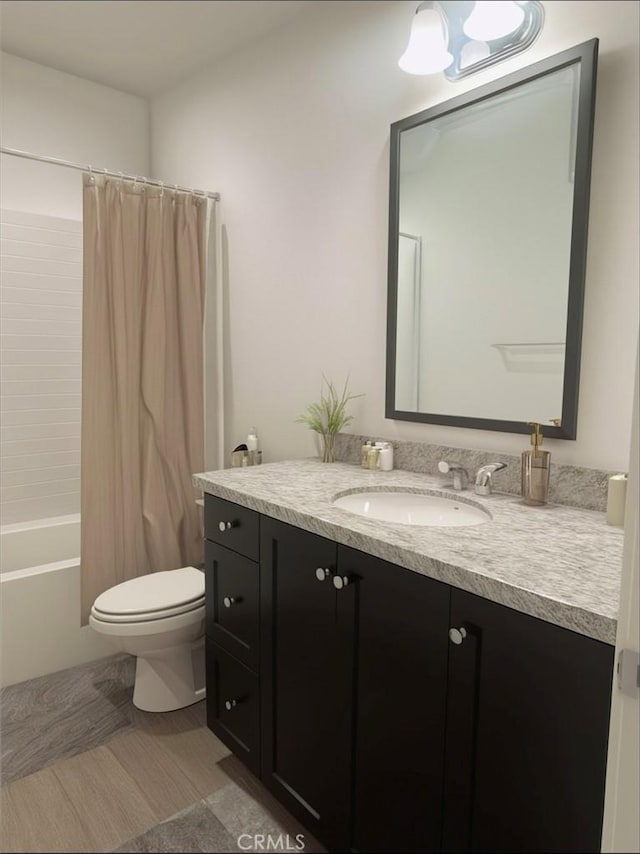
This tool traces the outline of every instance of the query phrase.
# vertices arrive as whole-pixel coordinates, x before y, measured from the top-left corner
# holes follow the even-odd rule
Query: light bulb
[[[477,0],[469,17],[463,25],[464,32],[469,38],[481,41],[488,41],[506,36],[516,30],[523,22],[525,15],[522,7],[512,0]]]
[[[448,51],[443,19],[437,10],[428,8],[417,12],[412,23],[409,42],[405,51],[398,61],[399,67],[405,72],[418,75],[425,75],[439,72],[447,68],[453,61],[453,55]]]

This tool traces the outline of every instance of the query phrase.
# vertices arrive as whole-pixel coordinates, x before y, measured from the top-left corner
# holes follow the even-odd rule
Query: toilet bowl
[[[155,712],[171,711],[191,705],[205,697],[204,637],[204,573],[193,566],[174,570],[147,574],[116,585],[98,596],[91,609],[89,623],[93,630],[104,636],[119,650],[137,656],[133,703],[141,710]]]

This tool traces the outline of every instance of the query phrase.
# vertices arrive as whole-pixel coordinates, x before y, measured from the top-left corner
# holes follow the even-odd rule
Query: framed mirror
[[[386,418],[509,432],[530,432],[527,422],[559,419],[560,425],[545,427],[545,435],[569,439],[576,437],[596,70],[597,38],[391,125]]]

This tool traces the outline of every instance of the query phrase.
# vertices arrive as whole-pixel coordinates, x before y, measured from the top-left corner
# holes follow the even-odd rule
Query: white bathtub
[[[32,521],[0,526],[0,573],[14,572],[31,569],[58,561],[79,560],[80,550],[80,514],[54,517]]]
[[[113,654],[113,649],[87,626],[80,627],[80,515],[75,514],[0,527],[1,679],[5,686]]]

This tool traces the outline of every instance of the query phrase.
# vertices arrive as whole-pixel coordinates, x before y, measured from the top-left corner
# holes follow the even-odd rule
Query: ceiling
[[[259,39],[315,6],[321,0],[126,0],[7,0],[0,2],[0,47],[8,53],[133,94],[148,97],[169,87],[222,57]]]

